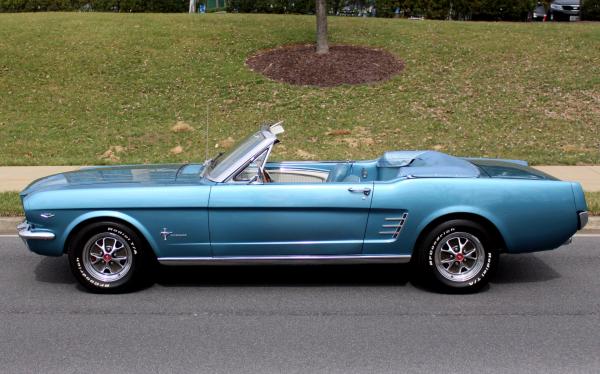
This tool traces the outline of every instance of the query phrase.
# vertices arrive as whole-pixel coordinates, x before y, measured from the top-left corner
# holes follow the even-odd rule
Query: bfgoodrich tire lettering
[[[148,265],[143,246],[143,242],[135,232],[125,225],[113,222],[96,222],[85,227],[77,233],[69,243],[68,254],[71,270],[78,281],[90,291],[100,293],[112,293],[128,291],[139,285],[142,277],[142,272]]]
[[[466,220],[451,220],[436,227],[427,234],[416,253],[419,270],[427,283],[437,289],[447,292],[474,292],[479,290],[488,283],[490,277],[497,265],[498,259],[498,251],[493,242],[482,226],[474,222]]]

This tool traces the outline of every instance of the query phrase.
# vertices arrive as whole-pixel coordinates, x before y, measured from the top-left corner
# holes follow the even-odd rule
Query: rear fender
[[[471,206],[461,205],[457,205],[453,206],[445,207],[431,213],[424,218],[417,227],[417,233],[423,233],[426,228],[434,221],[446,216],[459,215],[472,215],[477,216],[491,223],[498,231],[506,247],[511,249],[512,243],[508,235],[506,235],[507,229],[500,219],[491,212],[486,210]]]

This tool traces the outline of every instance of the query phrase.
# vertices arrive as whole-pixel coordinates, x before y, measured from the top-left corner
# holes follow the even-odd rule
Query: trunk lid
[[[519,179],[559,180],[557,178],[538,170],[528,166],[527,161],[517,160],[494,159],[478,158],[466,158],[466,160],[478,167],[482,172],[482,174],[492,178]]]

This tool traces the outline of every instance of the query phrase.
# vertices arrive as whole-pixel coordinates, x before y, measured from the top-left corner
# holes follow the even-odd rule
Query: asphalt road
[[[333,266],[180,268],[160,271],[156,285],[132,295],[89,295],[74,283],[65,258],[45,258],[32,254],[15,238],[0,238],[0,372],[16,373],[123,372],[155,373],[238,372],[258,373],[281,372],[326,372],[330,373],[375,372],[438,372],[459,373],[520,372],[551,373],[600,372],[600,237],[576,237],[573,244],[551,252],[501,257],[501,266],[489,288],[478,294],[457,296],[437,294],[413,286],[406,276],[407,267],[380,265],[339,267]]]

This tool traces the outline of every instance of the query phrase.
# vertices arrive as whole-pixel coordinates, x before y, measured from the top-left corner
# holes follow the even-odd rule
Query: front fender
[[[157,244],[145,227],[138,220],[131,216],[122,212],[109,210],[102,210],[100,211],[95,211],[82,214],[78,216],[72,221],[58,238],[63,252],[66,251],[66,247],[67,241],[74,229],[84,222],[91,220],[96,220],[100,218],[105,218],[109,219],[111,218],[121,220],[134,227],[145,239],[155,254],[157,253]]]

